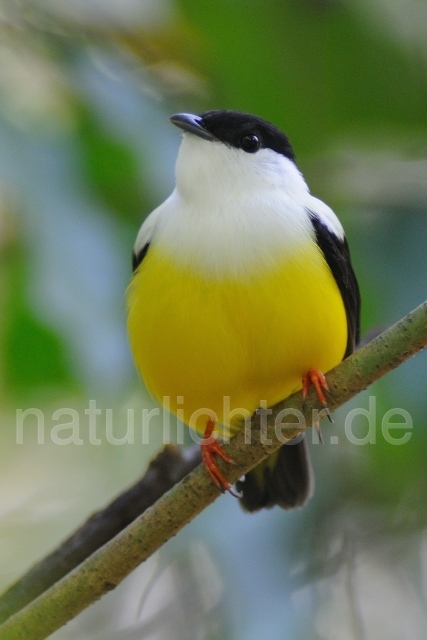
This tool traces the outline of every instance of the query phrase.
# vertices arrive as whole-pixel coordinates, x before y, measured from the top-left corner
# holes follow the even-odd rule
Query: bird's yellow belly
[[[230,425],[230,411],[240,408],[252,413],[264,402],[268,407],[300,388],[302,377],[311,367],[326,372],[342,360],[347,344],[347,325],[345,309],[336,283],[316,245],[310,243],[307,250],[283,261],[272,270],[243,279],[206,277],[176,264],[156,247],[151,248],[133,279],[128,292],[128,328],[136,365],[148,389],[159,402],[169,404],[171,411],[185,417],[185,422],[200,432],[204,431],[208,417],[214,417],[224,425]]]

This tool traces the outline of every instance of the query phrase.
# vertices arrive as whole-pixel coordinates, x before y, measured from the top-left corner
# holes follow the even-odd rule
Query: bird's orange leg
[[[321,371],[315,369],[311,369],[302,377],[302,392],[304,401],[306,400],[308,393],[310,385],[314,386],[317,396],[322,405],[327,409],[327,402],[326,397],[324,391],[329,391],[329,387],[327,383],[326,379],[324,375]]]
[[[331,417],[326,398],[325,391],[329,391],[329,387],[325,375],[320,371],[315,369],[311,369],[302,377],[302,389],[303,401],[305,401],[307,397],[310,385],[314,386],[318,399],[323,406],[330,423],[334,422]],[[322,444],[323,442],[322,435],[320,429],[320,424],[318,419],[316,419],[313,424],[318,434],[319,440]]]
[[[217,464],[214,458],[214,455],[219,455],[226,463],[235,464],[234,460],[226,453],[219,442],[212,435],[215,424],[213,420],[208,420],[204,434],[204,438],[200,445],[204,464],[207,471],[214,484],[217,485],[222,492],[227,491],[237,498],[242,497],[233,488],[231,484],[224,476]]]

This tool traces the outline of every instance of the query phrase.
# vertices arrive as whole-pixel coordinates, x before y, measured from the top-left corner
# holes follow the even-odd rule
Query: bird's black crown
[[[257,116],[233,110],[213,110],[200,114],[200,124],[218,140],[230,146],[252,153],[256,152],[260,148],[269,148],[295,162],[295,155],[292,147],[287,137],[279,128]]]

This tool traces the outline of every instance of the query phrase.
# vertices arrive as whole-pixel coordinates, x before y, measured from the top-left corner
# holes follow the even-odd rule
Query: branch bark
[[[217,488],[211,484],[204,468],[198,466],[113,539],[98,550],[73,571],[0,626],[0,640],[42,640],[73,618],[81,611],[117,585],[134,569],[220,495]],[[336,409],[372,383],[392,370],[427,345],[427,301],[417,308],[327,374],[331,394],[329,404],[331,411]],[[303,407],[301,392],[297,393],[275,406],[268,415],[261,412],[254,416],[250,432],[242,429],[225,448],[237,463],[233,466],[220,464],[230,481],[235,482],[238,478],[280,447],[283,443],[283,437],[290,438],[312,425],[316,399],[313,391]],[[305,415],[306,425],[301,425],[297,415]]]

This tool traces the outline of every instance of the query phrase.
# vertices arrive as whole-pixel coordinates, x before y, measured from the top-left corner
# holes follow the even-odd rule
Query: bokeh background
[[[0,11],[0,591],[6,587],[96,510],[138,478],[161,444],[161,429],[153,429],[149,445],[125,443],[114,446],[105,439],[105,410],[111,409],[115,438],[126,437],[126,410],[153,406],[134,371],[126,338],[124,292],[130,276],[130,254],[136,232],[147,213],[170,193],[180,134],[166,121],[171,112],[231,108],[253,112],[276,123],[288,133],[312,192],[335,208],[345,226],[362,292],[364,333],[389,325],[425,299],[427,276],[427,4],[411,0],[1,0]],[[311,443],[317,490],[309,506],[292,514],[276,509],[248,517],[230,496],[223,496],[114,591],[52,637],[56,639],[255,640],[264,637],[291,640],[427,639],[427,366],[423,353],[368,390],[335,415],[335,425],[323,425],[324,446]],[[388,443],[380,429],[386,412],[395,409],[391,422],[413,421],[409,441],[399,446]],[[35,416],[26,418],[21,445],[16,438],[17,411],[33,408],[44,418],[44,444],[38,439]],[[67,426],[56,433],[63,444],[54,443],[52,427],[71,421],[65,410],[78,412],[80,444]],[[370,419],[362,415],[352,423],[353,444],[342,427],[350,409],[371,410]],[[90,442],[89,401],[95,401],[101,413],[94,428],[100,443]],[[405,432],[396,427],[394,439]]]

